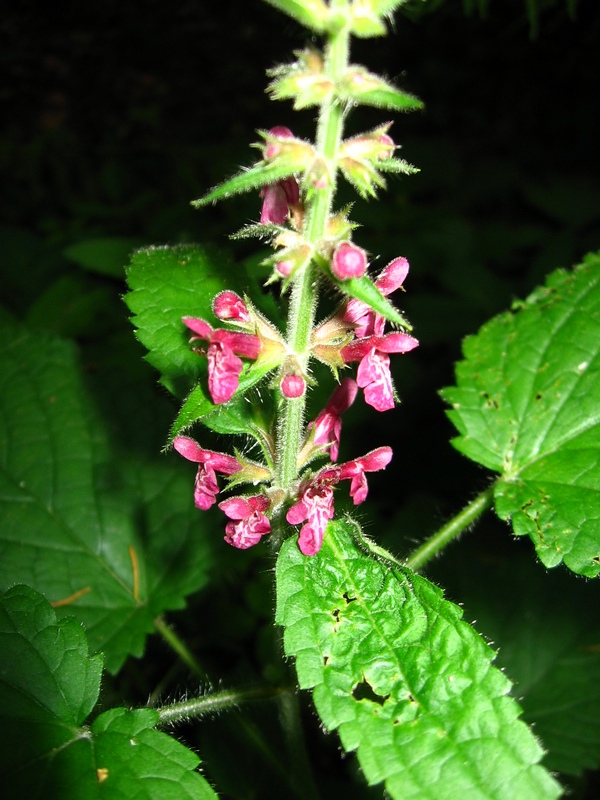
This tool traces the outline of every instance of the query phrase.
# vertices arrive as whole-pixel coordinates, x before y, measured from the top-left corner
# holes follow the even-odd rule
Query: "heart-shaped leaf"
[[[500,475],[495,487],[495,508],[501,519],[510,519],[515,534],[530,536],[543,563],[550,568],[562,562],[573,571],[591,577],[600,573],[600,254],[591,254],[572,272],[560,270],[549,276],[547,283],[512,311],[497,316],[464,342],[464,359],[456,367],[457,386],[443,390],[442,396],[453,406],[448,415],[461,434],[452,442],[459,451]]]

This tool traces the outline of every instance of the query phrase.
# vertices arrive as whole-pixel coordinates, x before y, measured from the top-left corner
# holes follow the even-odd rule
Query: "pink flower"
[[[352,298],[348,303],[343,317],[344,321],[355,324],[355,334],[357,338],[364,338],[370,336],[383,334],[385,323],[385,319],[362,301]],[[375,285],[383,295],[387,296],[401,287],[409,271],[408,261],[402,257],[398,257],[386,266],[375,281]]]
[[[280,155],[282,148],[281,144],[272,139],[265,144],[264,155],[265,160],[270,160]],[[283,139],[294,139],[294,134],[290,129],[284,126],[275,126],[268,131],[269,137],[277,137]]]
[[[365,473],[383,470],[391,460],[393,454],[391,447],[380,447],[361,457],[338,466],[325,467],[310,479],[301,484],[298,501],[290,507],[286,515],[286,520],[293,525],[305,523],[299,532],[298,547],[304,555],[314,555],[320,550],[328,521],[334,517],[334,505],[333,486],[341,480],[351,480],[350,493],[355,505],[361,504],[367,498],[368,486]]]
[[[286,515],[286,519],[289,523],[294,525],[306,522],[301,529],[298,541],[299,548],[304,555],[314,555],[320,550],[328,520],[333,519],[334,509],[332,483],[336,483],[339,479],[339,471],[330,469],[321,472],[312,480],[301,487],[300,498],[297,503],[290,507]]]
[[[234,497],[219,503],[219,507],[231,521],[227,523],[225,541],[240,549],[246,549],[258,543],[263,536],[271,531],[271,523],[264,513],[270,507],[270,500],[263,494],[248,498],[240,497]]]
[[[418,341],[413,337],[403,333],[395,332],[384,336],[378,335],[373,335],[366,338],[358,339],[345,346],[341,352],[345,362],[360,361],[357,373],[357,385],[364,390],[365,401],[377,410],[382,412],[394,408],[394,394],[390,368],[389,353],[406,353],[418,346]]]
[[[300,397],[304,394],[306,386],[305,382],[302,376],[297,374],[287,374],[282,379],[280,387],[283,395],[288,399],[292,399]]]
[[[219,404],[229,401],[239,386],[239,376],[243,368],[243,364],[238,355],[254,360],[258,357],[260,350],[260,341],[258,337],[252,334],[212,328],[209,323],[199,318],[182,317],[184,324],[195,334],[189,341],[196,341],[202,338],[210,343],[207,351],[208,363],[208,380],[209,390],[214,404]]]
[[[315,445],[330,445],[329,456],[334,463],[338,457],[342,423],[341,416],[354,402],[358,389],[356,382],[350,378],[344,378],[329,399],[325,408],[309,426],[313,431],[313,441]]]
[[[234,292],[230,290],[224,290],[215,296],[213,303],[213,312],[218,319],[235,323],[241,324],[242,328],[246,323],[251,323],[251,318],[246,304],[242,298]]]
[[[195,481],[194,498],[196,507],[202,510],[208,510],[215,502],[219,489],[216,477],[216,471],[226,475],[232,475],[243,468],[236,458],[222,453],[202,449],[193,439],[183,436],[177,436],[172,443],[178,453],[188,460],[199,464]]]
[[[389,447],[385,446],[376,449],[363,456],[352,461],[346,462],[340,466],[340,480],[351,479],[350,495],[353,499],[354,505],[359,505],[366,499],[368,491],[368,486],[365,473],[379,471],[385,468],[389,463],[393,455],[393,450]]]
[[[295,178],[292,176],[263,187],[260,192],[259,196],[263,198],[263,202],[261,210],[260,223],[265,224],[271,223],[277,225],[283,225],[287,220],[290,207],[297,205],[299,201],[299,187]]]
[[[352,278],[360,278],[366,273],[367,265],[367,256],[364,250],[348,241],[341,241],[334,249],[331,261],[331,270],[334,276],[340,280],[344,280]]]

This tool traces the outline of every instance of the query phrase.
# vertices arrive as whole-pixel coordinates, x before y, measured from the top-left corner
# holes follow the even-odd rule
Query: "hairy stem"
[[[304,238],[315,246],[325,233],[335,191],[335,158],[341,141],[343,125],[343,106],[334,99],[321,105],[317,126],[316,143],[318,154],[323,159],[329,174],[329,180],[324,188],[312,189],[306,202]],[[309,264],[294,282],[291,293],[287,327],[287,341],[290,349],[304,368],[308,362],[310,341],[314,325],[317,297],[318,273],[315,264]],[[300,449],[306,401],[306,394],[302,397],[283,401],[278,427],[278,446],[277,477],[279,486],[287,492],[296,478],[298,453]],[[349,50],[349,32],[345,26],[330,35],[325,51],[325,69],[328,76],[335,80],[347,66]]]
[[[406,559],[405,565],[416,572],[433,558],[446,546],[455,539],[487,510],[492,504],[494,487],[493,485],[481,493],[452,519],[430,537]]]
[[[165,725],[189,720],[195,718],[199,718],[237,707],[245,703],[249,702],[277,697],[289,690],[280,688],[264,687],[252,687],[254,688],[222,690],[199,697],[163,706],[156,709],[159,715],[159,725]]]

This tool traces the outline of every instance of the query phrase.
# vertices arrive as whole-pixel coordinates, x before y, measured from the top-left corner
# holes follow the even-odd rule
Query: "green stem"
[[[492,506],[494,486],[493,485],[481,493],[452,519],[426,541],[406,560],[405,565],[415,571],[419,570],[448,544],[462,533],[468,527],[487,509]]]
[[[268,687],[257,687],[247,689],[223,690],[200,697],[175,703],[157,708],[159,716],[159,725],[163,725],[185,721],[195,718],[199,718],[225,710],[235,708],[245,703],[276,697],[289,690],[285,689]]]
[[[335,160],[342,136],[343,122],[343,106],[335,98],[321,106],[317,125],[316,144],[318,152],[332,172],[327,187],[315,190],[306,203],[304,237],[311,245],[316,245],[326,232],[326,226],[331,212],[335,188]],[[314,325],[317,299],[318,270],[314,264],[309,264],[294,282],[291,293],[287,327],[287,345],[304,368],[308,362],[310,341]],[[298,469],[297,462],[303,430],[306,399],[306,394],[302,397],[289,400],[284,399],[278,425],[277,481],[279,486],[287,492],[295,481]],[[344,26],[337,32],[331,33],[325,51],[325,71],[334,81],[347,66],[349,50],[349,30]]]
[[[154,621],[155,628],[172,650],[178,655],[181,660],[190,670],[194,675],[202,680],[207,681],[208,677],[206,672],[193,654],[186,645],[169,625],[165,621],[162,617],[158,617]]]

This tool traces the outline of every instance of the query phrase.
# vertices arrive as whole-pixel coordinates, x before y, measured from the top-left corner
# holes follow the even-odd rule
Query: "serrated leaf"
[[[195,316],[212,320],[212,298],[227,287],[228,264],[221,264],[210,258],[203,249],[189,244],[172,247],[152,247],[138,250],[133,255],[126,275],[130,292],[123,298],[134,315],[132,321],[136,329],[136,336],[148,351],[146,360],[160,372],[162,384],[175,395],[186,394],[205,368],[205,361],[192,351],[189,345],[189,332],[182,323],[182,316]]]
[[[519,717],[520,708],[507,694],[511,686],[507,678],[490,664],[495,654],[463,619],[461,609],[444,599],[440,590],[427,580],[405,569],[380,562],[358,549],[350,532],[355,523],[338,521],[329,524],[322,549],[316,557],[303,557],[292,538],[284,543],[277,561],[277,623],[284,626],[285,655],[295,656],[300,688],[313,689],[313,700],[324,727],[338,730],[344,749],[355,751],[369,784],[382,782],[393,799],[456,800],[457,796],[477,800],[539,800],[558,797],[561,789],[538,763],[544,751]]]
[[[107,669],[117,671],[128,654],[142,655],[147,634],[154,629],[153,620],[166,609],[183,607],[186,595],[199,588],[206,580],[210,542],[198,535],[198,518],[192,502],[192,489],[185,463],[159,456],[140,460],[136,453],[121,452],[108,434],[105,421],[98,414],[78,372],[74,348],[59,340],[41,340],[14,324],[5,323],[1,332],[0,409],[3,424],[0,433],[0,585],[4,588],[18,582],[30,584],[59,605],[59,615],[72,614],[85,623],[93,651],[105,651]]]
[[[318,33],[325,29],[329,14],[329,10],[326,4],[321,0],[267,0],[265,1],[277,9],[287,14],[301,24]]]
[[[457,386],[445,389],[441,395],[453,406],[448,415],[461,434],[452,442],[460,452],[501,475],[495,487],[495,508],[501,519],[510,519],[515,534],[530,536],[543,563],[550,568],[562,562],[573,571],[593,578],[600,569],[600,256],[592,253],[573,272],[557,271],[515,311],[497,316],[481,328],[478,334],[464,341],[465,360],[456,366]]]
[[[293,175],[298,171],[297,164],[291,164],[281,159],[271,162],[261,162],[239,173],[223,183],[215,187],[203,197],[190,203],[195,207],[200,207],[232,196],[236,194],[261,188]]]
[[[257,278],[249,278],[245,270],[234,264],[224,255],[209,255],[204,248],[194,245],[181,245],[172,247],[154,247],[138,250],[133,256],[126,275],[130,291],[124,298],[127,305],[134,315],[132,321],[136,329],[136,336],[149,351],[145,359],[161,373],[160,381],[171,393],[183,398],[206,371],[206,361],[191,349],[189,343],[190,333],[181,321],[183,316],[200,317],[219,325],[212,312],[212,303],[214,296],[225,289],[230,289],[242,295],[247,291],[254,297],[264,298]]]
[[[94,740],[96,770],[102,770],[99,797],[113,798],[118,797],[148,800],[216,800],[217,796],[205,779],[194,771],[201,761],[194,753],[169,735],[154,729],[160,718],[157,711],[150,709],[129,710],[118,708],[103,713],[94,722],[91,729]]]
[[[525,721],[531,724],[547,750],[543,763],[550,770],[577,776],[587,769],[597,769],[600,762],[600,621],[597,612],[600,601],[600,585],[596,582],[585,582],[564,570],[545,573],[519,550],[511,549],[506,556],[496,555],[492,561],[482,547],[480,552],[471,552],[469,560],[459,553],[451,554],[434,567],[434,579],[443,581],[449,592],[460,598],[466,615],[477,620],[477,627],[499,647],[498,661],[514,683]]]
[[[348,296],[359,300],[365,303],[371,308],[386,319],[408,331],[412,331],[412,326],[408,323],[400,313],[386,297],[380,292],[372,281],[368,277],[354,278],[342,281],[336,280],[333,275],[332,278],[340,290]]]
[[[98,716],[91,729],[83,725],[97,702],[102,666],[102,656],[89,656],[85,632],[80,623],[72,617],[59,620],[47,600],[28,586],[17,585],[0,597],[0,747],[2,751],[2,792],[7,800],[54,798],[73,800],[100,798],[136,797],[140,800],[162,800],[173,797],[194,800],[213,800],[216,796],[203,777],[194,771],[199,763],[197,756],[166,734],[153,730],[158,721],[158,712],[148,709],[133,711],[114,709]]]
[[[173,439],[191,427],[195,422],[200,421],[207,427],[215,432],[227,434],[249,435],[260,441],[261,437],[257,433],[254,416],[256,411],[249,400],[243,397],[246,392],[262,380],[276,365],[268,362],[260,362],[245,366],[240,377],[238,389],[230,402],[216,405],[208,396],[201,384],[196,385],[185,401],[176,418],[169,434],[168,444],[172,443]]]

